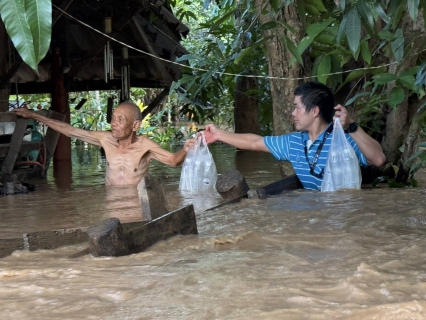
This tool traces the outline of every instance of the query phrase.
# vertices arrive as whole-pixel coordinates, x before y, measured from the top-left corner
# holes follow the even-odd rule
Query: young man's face
[[[294,117],[295,126],[296,130],[301,131],[307,131],[312,124],[315,118],[315,116],[314,112],[315,108],[308,112],[306,112],[306,108],[305,106],[301,101],[301,96],[295,96],[294,101],[294,110],[292,113],[293,119]]]
[[[123,105],[114,110],[111,121],[111,129],[113,137],[119,140],[129,138],[134,133],[132,132],[137,130],[134,117],[132,110],[125,105]]]

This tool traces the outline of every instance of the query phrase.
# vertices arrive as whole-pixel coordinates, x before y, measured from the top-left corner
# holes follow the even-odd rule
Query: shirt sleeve
[[[366,158],[359,148],[356,143],[353,139],[349,134],[345,134],[347,141],[350,143],[354,150],[359,160],[360,165],[365,166],[369,166],[369,164]]]
[[[289,150],[290,142],[289,135],[285,135],[281,136],[268,136],[264,137],[264,143],[275,158],[276,159],[280,161],[285,160],[289,160]]]

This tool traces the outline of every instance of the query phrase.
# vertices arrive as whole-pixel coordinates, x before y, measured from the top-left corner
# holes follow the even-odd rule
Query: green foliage
[[[19,54],[25,63],[37,72],[38,63],[43,59],[49,49],[51,38],[52,14],[52,5],[51,0],[4,0],[0,2],[0,13],[7,32]]]

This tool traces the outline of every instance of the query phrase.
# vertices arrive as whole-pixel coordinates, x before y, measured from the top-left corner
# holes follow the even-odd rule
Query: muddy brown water
[[[10,256],[0,259],[0,312],[2,319],[426,319],[426,173],[418,174],[419,187],[411,189],[389,189],[385,187],[350,192],[346,191],[326,194],[312,191],[297,190],[262,201],[246,200],[211,211],[204,211],[223,201],[217,193],[201,194],[183,194],[178,191],[180,168],[171,168],[154,163],[150,167],[151,176],[163,176],[171,210],[193,202],[197,214],[198,235],[180,236],[158,243],[145,252],[117,258],[95,258],[89,255],[77,258],[68,257],[85,248],[84,244],[34,252],[16,251]],[[132,188],[108,188],[104,186],[104,160],[95,148],[73,150],[73,175],[55,175],[51,169],[46,180],[37,182],[38,191],[25,195],[0,197],[0,232],[3,237],[25,232],[89,225],[107,217],[116,216],[125,221],[140,220],[140,210],[136,194]],[[257,188],[279,179],[278,166],[270,154],[243,152],[222,145],[211,147],[219,173],[236,168],[244,174],[250,187]]]

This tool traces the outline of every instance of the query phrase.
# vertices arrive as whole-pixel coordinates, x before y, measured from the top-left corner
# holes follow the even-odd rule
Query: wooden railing
[[[16,122],[15,128],[12,135],[10,143],[0,144],[0,158],[4,158],[1,168],[1,173],[7,176],[12,174],[14,166],[19,154],[24,154],[32,150],[39,150],[42,146],[42,142],[33,141],[33,142],[23,141],[24,136],[27,129],[28,119],[19,117],[13,112],[0,112],[0,122]],[[46,156],[45,163],[49,163],[53,155],[59,137],[59,133],[49,128],[48,129],[44,141],[46,152]],[[62,121],[64,121],[65,117],[66,116],[52,110],[42,110],[38,111],[32,111],[47,117]]]

